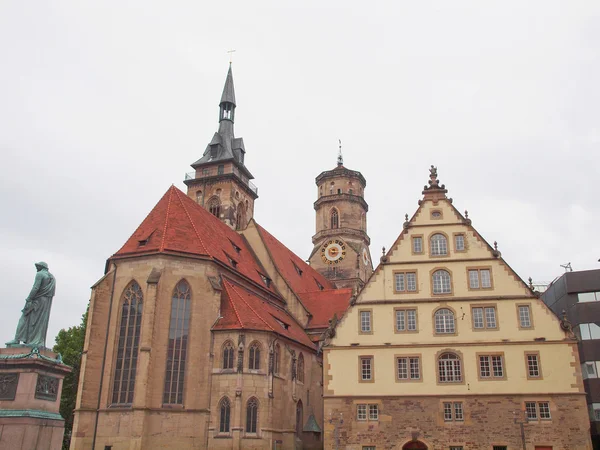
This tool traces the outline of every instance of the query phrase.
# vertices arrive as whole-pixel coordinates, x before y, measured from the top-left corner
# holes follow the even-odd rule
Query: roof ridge
[[[214,257],[208,251],[206,246],[203,241],[197,229],[193,220],[192,220],[190,215],[180,196],[179,191],[178,193],[176,189],[176,194],[179,201],[190,223],[191,224],[195,234],[203,248],[204,248],[205,254],[211,257]]]
[[[229,294],[228,296],[229,302],[230,302],[234,310],[234,312],[242,328],[244,327],[244,324],[238,312],[234,302],[233,301],[230,296]],[[225,286],[225,287],[227,291],[227,286]]]
[[[237,290],[234,285],[230,283],[233,290],[238,296],[248,307],[265,325],[275,333],[275,329],[259,314],[249,305]]]
[[[174,185],[171,185],[171,187],[169,190],[169,196],[167,204],[167,209],[165,215],[165,221],[163,229],[163,233],[160,246],[159,248],[159,252],[163,252],[164,250],[165,237],[166,237],[170,209]]]

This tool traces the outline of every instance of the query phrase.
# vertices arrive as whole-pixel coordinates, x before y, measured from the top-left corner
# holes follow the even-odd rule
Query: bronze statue
[[[22,311],[22,315],[18,323],[14,340],[6,343],[7,346],[13,346],[18,345],[22,342],[28,346],[35,347],[45,347],[48,324],[52,301],[55,291],[56,281],[53,275],[49,272],[47,263],[43,262],[39,262],[35,264],[37,272],[33,286]]]

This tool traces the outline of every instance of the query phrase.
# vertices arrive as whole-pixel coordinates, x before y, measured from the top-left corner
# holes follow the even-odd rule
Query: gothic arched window
[[[444,383],[453,383],[462,382],[462,372],[461,361],[458,355],[451,353],[443,353],[438,359],[438,374],[439,382]]]
[[[298,400],[297,404],[296,413],[296,432],[297,436],[300,436],[302,432],[303,428],[303,408],[302,401]]]
[[[333,208],[331,212],[330,217],[331,229],[335,229],[339,228],[339,214],[337,210],[338,209]]]
[[[197,203],[201,203],[202,197],[202,191],[200,190],[199,189],[196,193],[196,201]]]
[[[247,403],[246,428],[246,433],[257,433],[257,428],[258,406],[258,400],[253,396]]]
[[[256,342],[255,342],[250,345],[249,350],[249,369],[252,369],[256,370],[260,369],[260,346],[261,345]]]
[[[297,363],[297,377],[298,381],[304,383],[304,357],[302,353],[300,353]]]
[[[181,280],[176,286],[173,292],[167,354],[166,374],[164,387],[163,404],[183,404],[183,389],[187,352],[191,299],[191,291],[189,285],[185,280]]]
[[[450,294],[452,291],[451,278],[449,272],[445,270],[441,269],[436,271],[432,274],[433,294]]]
[[[123,293],[119,333],[119,338],[117,344],[117,355],[114,376],[112,402],[114,404],[131,404],[133,401],[141,325],[143,304],[143,296],[141,288],[137,282],[132,281]]]
[[[219,409],[220,413],[219,428],[219,433],[230,433],[230,423],[231,407],[229,399],[225,397],[220,401],[220,405]]]
[[[220,217],[220,201],[217,197],[213,197],[209,202],[208,208],[210,213],[217,217]]]
[[[435,332],[439,334],[455,334],[455,318],[454,314],[450,309],[446,308],[440,308],[435,312],[434,316]]]
[[[430,237],[430,241],[431,255],[437,256],[444,255],[448,255],[447,246],[447,241],[446,237],[442,234],[437,233]]]
[[[234,352],[235,354],[233,343],[232,345],[231,341],[228,341],[224,344],[223,349],[223,363],[222,368],[225,369],[233,369],[234,367]]]
[[[279,344],[276,344],[275,346],[273,358],[273,373],[278,374],[279,374],[280,370],[280,348]]]
[[[242,229],[244,225],[243,214],[243,205],[241,202],[238,206],[238,208],[236,218],[236,229],[238,230]]]

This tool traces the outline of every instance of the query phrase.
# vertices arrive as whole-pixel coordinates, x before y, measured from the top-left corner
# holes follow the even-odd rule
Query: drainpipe
[[[116,263],[113,262],[115,268],[114,270],[112,286],[110,299],[109,304],[109,311],[106,332],[101,373],[98,395],[96,415],[93,436],[92,445],[91,449],[95,450],[98,423],[99,421],[99,413],[101,401],[101,396],[103,385],[107,350],[109,335],[109,331],[111,322],[112,314],[112,309],[116,279],[117,267]]]

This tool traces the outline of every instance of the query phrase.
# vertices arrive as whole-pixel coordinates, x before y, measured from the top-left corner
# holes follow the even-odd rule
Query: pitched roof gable
[[[330,281],[318,272],[299,257],[257,223],[255,222],[258,231],[266,247],[277,270],[284,279],[290,288],[297,294],[319,290],[319,284],[325,289],[334,289],[335,287]]]
[[[320,291],[308,292],[299,294],[301,301],[311,313],[312,317],[305,329],[325,328],[329,326],[329,320],[333,318],[335,313],[339,319],[344,314],[349,304],[352,293],[352,289],[331,289]]]
[[[259,330],[272,332],[313,349],[314,345],[303,329],[290,314],[283,309],[259,296],[240,285],[234,283],[227,279],[223,279],[223,298],[221,310],[221,316],[213,328],[217,330],[238,329]]]
[[[259,273],[265,273],[248,246],[245,239],[199,205],[174,186],[171,186],[121,249],[114,254],[113,258],[118,257],[156,253],[173,253],[203,256],[219,261],[272,292],[276,292],[272,283],[267,288]]]

